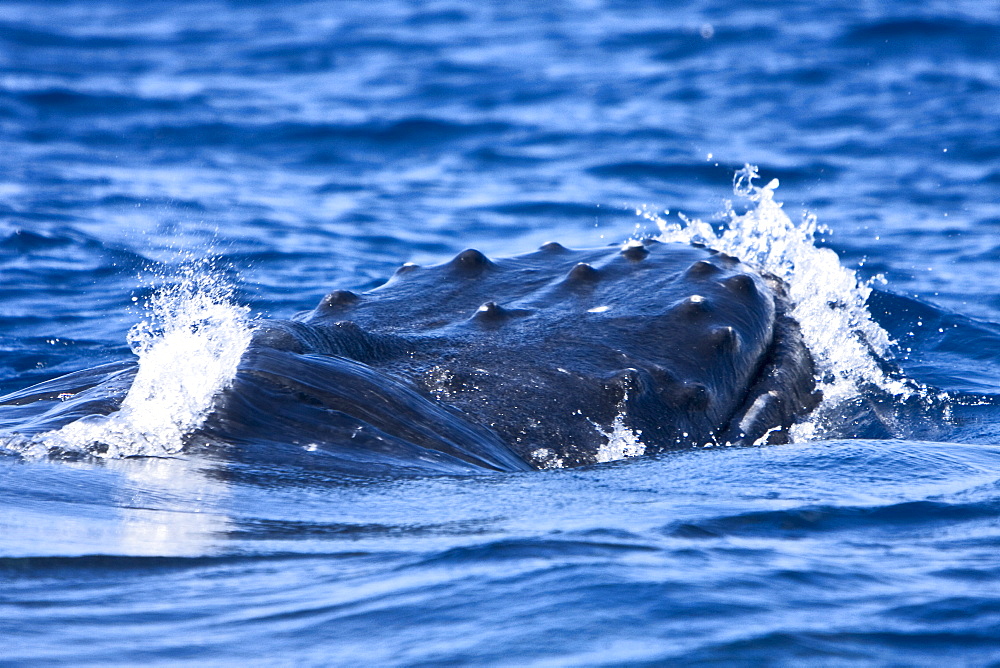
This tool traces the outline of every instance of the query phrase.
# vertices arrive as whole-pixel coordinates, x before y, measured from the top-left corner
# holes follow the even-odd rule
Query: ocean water
[[[0,606],[0,665],[1000,665],[1000,7],[994,2],[648,2],[456,3],[442,2],[142,2],[61,0],[0,4]],[[366,476],[340,473],[322,457],[201,452],[187,440],[233,373],[256,318],[290,318],[335,288],[373,289],[404,262],[438,263],[471,246],[493,256],[522,254],[549,240],[586,248],[644,236],[706,242],[786,279],[826,397],[817,413],[794,427],[795,442],[775,447],[703,448],[582,468],[482,475]],[[111,417],[71,421],[95,409],[67,401],[58,426],[39,413],[36,384],[67,392],[74,372],[124,377]]]

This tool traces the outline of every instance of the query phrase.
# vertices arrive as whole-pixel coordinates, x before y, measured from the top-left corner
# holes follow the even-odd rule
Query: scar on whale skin
[[[286,321],[267,321],[260,326],[231,391],[221,399],[208,428],[221,438],[232,438],[249,410],[301,416],[280,421],[283,429],[327,448],[360,447],[358,433],[370,434],[364,445],[390,457],[436,458],[449,465],[506,470],[552,465],[576,466],[594,463],[609,436],[593,426],[619,423],[641,436],[646,453],[704,445],[786,441],[789,425],[817,405],[811,357],[788,310],[784,287],[778,279],[756,272],[733,257],[700,247],[647,241],[618,247],[572,250],[553,242],[530,254],[492,260],[473,248],[438,266],[405,265],[382,287],[362,293],[334,290],[313,310]],[[343,431],[349,423],[353,432],[348,440]]]

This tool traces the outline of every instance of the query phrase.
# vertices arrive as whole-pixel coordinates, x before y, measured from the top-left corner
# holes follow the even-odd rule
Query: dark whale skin
[[[314,309],[289,320],[263,320],[256,328],[230,385],[217,396],[203,424],[186,438],[188,450],[209,449],[235,459],[364,475],[461,473],[588,465],[599,461],[615,421],[639,438],[647,454],[688,447],[784,442],[790,426],[818,404],[812,360],[789,309],[781,280],[756,272],[733,257],[703,247],[646,240],[617,247],[571,250],[553,242],[530,254],[493,260],[474,250],[466,250],[447,263],[426,268],[406,264],[383,286],[360,294],[336,289]],[[119,408],[136,374],[137,363],[128,360],[70,374],[0,398],[0,427],[5,433],[39,437],[72,421],[111,414]]]
[[[447,263],[429,267],[405,265],[382,287],[358,294],[340,289],[327,295],[315,309],[290,320],[262,322],[241,364],[233,387],[220,398],[203,431],[216,438],[237,441],[268,438],[306,444],[365,466],[404,466],[445,471],[472,469],[515,470],[553,465],[578,466],[595,463],[616,416],[641,439],[647,454],[694,446],[785,442],[789,426],[817,404],[811,357],[788,310],[781,281],[752,270],[735,258],[703,247],[646,240],[616,247],[572,250],[551,242],[532,254],[492,260],[475,250],[466,250]]]

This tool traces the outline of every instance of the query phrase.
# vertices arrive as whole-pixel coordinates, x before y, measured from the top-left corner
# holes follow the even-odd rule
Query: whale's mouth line
[[[815,388],[815,364],[799,332],[799,323],[787,314],[788,307],[777,278],[764,276],[777,290],[775,323],[767,353],[760,361],[749,387],[746,400],[728,419],[717,441],[717,445],[757,445],[789,443],[793,419],[776,417],[782,413],[782,403],[792,403],[790,414],[807,417],[822,401],[822,390]]]
[[[319,413],[326,418],[326,431],[317,430],[316,437],[341,436],[346,443],[364,443],[374,451],[391,453],[409,448],[420,457],[438,460],[461,467],[463,463],[477,469],[500,471],[526,469],[490,429],[467,420],[452,407],[420,393],[414,388],[365,363],[340,355],[290,352],[260,346],[249,349],[241,362],[235,382],[242,400],[253,402],[259,396],[291,395],[294,399],[293,408],[298,413],[284,418],[307,420]],[[232,429],[225,425],[209,424],[209,434],[218,429],[220,437],[231,441]],[[217,412],[226,413],[226,395],[220,395]]]

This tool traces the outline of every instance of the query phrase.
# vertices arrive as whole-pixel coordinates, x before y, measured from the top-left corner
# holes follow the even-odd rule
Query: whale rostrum
[[[389,457],[446,458],[456,465],[505,470],[551,465],[578,466],[598,462],[612,423],[627,428],[649,453],[695,446],[784,442],[794,421],[812,411],[818,401],[811,358],[789,309],[783,283],[724,254],[702,247],[645,240],[615,247],[572,250],[552,241],[531,254],[493,260],[470,248],[444,264],[426,267],[407,264],[381,287],[361,293],[335,289],[313,310],[286,321],[265,321],[259,326],[230,391],[218,401],[218,417],[207,428],[224,439],[249,409],[299,415],[299,422],[283,421],[289,433],[305,432],[325,448],[373,448]]]
[[[403,265],[383,286],[367,291],[333,290],[312,309],[287,320],[259,320],[231,381],[213,399],[204,417],[179,447],[221,453],[228,459],[330,470],[337,474],[384,475],[528,470],[556,466],[582,466],[625,456],[694,447],[784,442],[792,425],[818,404],[812,358],[792,317],[782,281],[706,247],[645,240],[614,247],[571,249],[553,242],[528,255],[492,259],[472,248],[437,266]],[[133,359],[70,374],[0,398],[0,422],[22,436],[44,435],[72,422],[118,412],[139,368]]]

